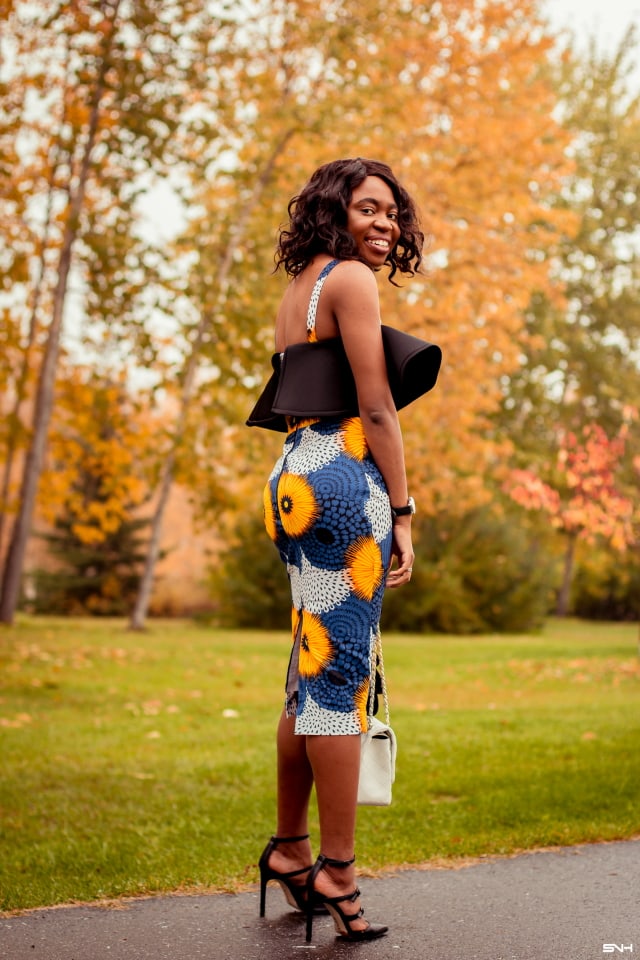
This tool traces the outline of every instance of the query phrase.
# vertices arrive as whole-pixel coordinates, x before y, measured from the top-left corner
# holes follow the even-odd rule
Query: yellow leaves
[[[85,545],[99,544],[115,533],[147,496],[152,480],[152,470],[157,442],[153,417],[136,408],[118,384],[100,382],[88,376],[79,368],[75,368],[59,386],[59,398],[51,431],[47,463],[39,488],[39,509],[44,519],[51,523],[63,516],[68,517],[73,534]]]
[[[640,660],[620,660],[590,657],[591,658],[574,658],[567,660],[555,660],[551,663],[543,660],[510,660],[507,665],[507,674],[517,679],[521,679],[533,684],[540,684],[556,681],[563,683],[617,686],[624,682],[640,682]]]
[[[0,717],[0,727],[7,729],[20,729],[32,723],[32,718],[30,714],[22,712],[10,717]]]
[[[270,326],[281,281],[270,277],[273,238],[289,199],[319,162],[336,156],[336,130],[343,154],[379,156],[390,162],[417,199],[430,240],[427,277],[383,294],[383,321],[441,343],[445,359],[438,387],[403,415],[411,486],[426,511],[454,495],[457,509],[483,498],[483,473],[498,468],[506,447],[488,427],[501,400],[503,380],[519,365],[523,339],[522,311],[533,289],[549,292],[547,251],[570,226],[568,213],[552,210],[549,201],[567,171],[566,137],[553,119],[554,97],[543,77],[549,45],[532,0],[480,4],[473,0],[446,0],[441,4],[378,3],[340,4],[295,0],[287,5],[267,3],[236,35],[228,22],[229,44],[212,45],[212,61],[195,64],[190,83],[175,87],[177,68],[163,39],[147,25],[159,46],[116,46],[97,138],[96,175],[89,184],[84,211],[94,230],[92,252],[109,250],[117,283],[91,277],[98,311],[107,315],[105,290],[121,306],[113,291],[136,286],[125,250],[108,224],[124,212],[123,196],[111,192],[104,174],[124,184],[133,165],[145,163],[146,147],[136,148],[135,109],[124,123],[115,101],[127,93],[128,74],[143,82],[152,50],[165,50],[160,60],[170,65],[162,84],[133,84],[129,93],[145,89],[152,98],[137,119],[142,135],[162,123],[162,90],[174,110],[177,91],[187,89],[183,102],[214,109],[221,144],[234,143],[216,164],[215,147],[179,128],[172,142],[197,185],[191,224],[180,242],[199,259],[176,307],[190,322],[210,311],[219,325],[205,349],[210,366],[199,371],[203,383],[181,436],[174,475],[196,492],[201,503],[219,504],[225,492],[247,510],[246,490],[255,484],[246,462],[272,459],[277,438],[242,434],[243,385],[269,351],[261,331]],[[95,384],[84,372],[62,384],[40,496],[41,511],[50,521],[69,511],[75,533],[84,543],[98,543],[142,502],[168,441],[156,418],[125,395],[121,384]],[[112,25],[96,8],[89,14],[69,5],[66,15],[72,40],[96,58]],[[292,489],[279,491],[284,524],[297,536],[316,518],[310,494],[291,480]],[[90,101],[70,82],[65,107],[69,136],[81,143]],[[42,127],[30,183],[47,183],[52,152]],[[161,329],[150,334],[154,352],[175,355],[178,338]],[[367,449],[356,422],[347,434],[346,449],[359,459]],[[172,35],[187,60],[190,23],[178,17]],[[228,254],[233,264],[222,309],[218,287],[219,269]],[[169,382],[175,374],[171,364],[155,361],[154,373]],[[200,175],[204,159],[219,172],[207,182]],[[267,503],[267,527],[273,538],[276,522]],[[216,78],[217,49],[226,71]],[[62,226],[69,210],[56,202]],[[216,83],[225,84],[219,104]],[[176,407],[168,404],[170,428]],[[223,432],[231,423],[237,434]]]
[[[77,504],[78,511],[86,518],[72,523],[71,528],[75,536],[84,544],[96,544],[104,542],[108,536],[117,532],[123,522],[127,520],[130,512],[130,500],[120,498],[121,491],[116,489],[117,499],[112,499],[107,503],[96,502],[82,503]]]
[[[76,523],[72,525],[73,532],[85,545],[102,543],[105,539],[107,531],[101,530],[100,528],[81,523]]]

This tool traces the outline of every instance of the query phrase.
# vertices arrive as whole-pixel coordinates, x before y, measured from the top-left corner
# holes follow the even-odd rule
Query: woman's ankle
[[[283,865],[290,864],[300,866],[310,866],[312,862],[312,857],[310,844],[310,840],[307,836],[306,838],[289,842],[276,844],[270,854],[269,859],[270,864],[274,869],[278,869],[277,864]]]
[[[319,892],[329,896],[339,895],[345,893],[350,893],[356,888],[355,869],[354,864],[341,868],[326,866],[318,872],[315,878],[314,885]]]

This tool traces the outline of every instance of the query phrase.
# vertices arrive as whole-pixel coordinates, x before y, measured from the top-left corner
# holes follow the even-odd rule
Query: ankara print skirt
[[[359,417],[342,420],[309,420],[299,422],[290,432],[264,491],[265,526],[286,565],[291,587],[293,644],[287,676],[285,709],[288,716],[295,716],[296,734],[350,735],[366,731],[373,645],[379,624],[385,580],[391,557],[392,527],[389,499],[381,473],[369,453]]]

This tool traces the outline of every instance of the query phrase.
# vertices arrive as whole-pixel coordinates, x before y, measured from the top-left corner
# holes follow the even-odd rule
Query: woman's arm
[[[356,384],[360,416],[369,449],[383,476],[392,506],[401,506],[407,503],[408,494],[402,436],[397,413],[388,381],[382,337],[377,283],[374,274],[367,266],[357,261],[344,262],[334,273],[335,279],[327,291]],[[388,586],[396,586],[408,581],[414,557],[411,540],[411,516],[394,519],[394,539],[393,552],[397,559],[398,567],[389,574]]]

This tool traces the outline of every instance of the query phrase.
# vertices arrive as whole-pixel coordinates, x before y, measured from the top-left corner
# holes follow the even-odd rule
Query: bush
[[[500,515],[491,507],[484,507],[460,517],[440,515],[436,518],[416,518],[414,545],[416,556],[411,586],[386,593],[382,623],[384,629],[463,634],[492,632],[525,631],[539,627],[553,605],[553,584],[557,579],[554,560],[545,539],[525,526],[517,513]]]
[[[234,542],[220,557],[217,565],[211,574],[210,581],[212,599],[216,612],[215,619],[221,626],[244,627],[263,627],[267,629],[289,629],[291,622],[291,597],[286,569],[275,547],[268,537],[261,516],[252,514],[236,528]]]
[[[625,554],[605,547],[596,551],[592,549],[582,551],[578,558],[572,589],[572,614],[586,619],[620,621],[637,620],[640,616],[640,557],[637,550],[628,550]]]

